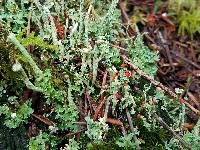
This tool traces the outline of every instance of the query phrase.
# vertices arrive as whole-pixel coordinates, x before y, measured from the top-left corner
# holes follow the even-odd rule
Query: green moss
[[[23,32],[20,32],[17,37],[17,38],[24,47],[28,47],[29,45],[36,46],[42,49],[47,49],[53,51],[57,51],[59,50],[58,46],[50,44],[49,43],[45,41],[41,38],[39,36],[35,36],[35,33],[33,32],[29,34],[31,35],[27,36],[29,37],[23,38]]]
[[[8,45],[7,45],[5,41],[1,40],[0,41],[0,76],[1,76],[5,79],[9,79],[13,78],[12,79],[16,78],[16,72],[15,74],[12,70],[12,64],[14,64],[15,58],[14,60],[15,54],[15,49]]]
[[[194,9],[196,10],[192,10],[192,12],[187,11],[183,10],[181,14],[178,18],[179,27],[178,31],[179,35],[184,35],[188,33],[189,34],[191,38],[193,38],[193,34],[197,33],[195,32],[200,32],[200,10],[198,9]]]
[[[193,38],[193,35],[198,32],[200,32],[200,11],[198,1],[192,0],[170,0],[169,7],[170,13],[172,17],[176,20],[179,26],[178,27],[178,34],[181,35],[185,35],[189,34],[190,37]]]
[[[158,127],[156,128],[151,128],[149,131],[146,127],[145,128],[141,119],[137,119],[136,122],[138,128],[139,126],[139,131],[143,131],[141,132],[140,133],[139,139],[140,137],[141,141],[141,144],[142,142],[141,146],[143,150],[149,150],[147,149],[156,150],[164,150],[164,141],[166,141],[170,140],[171,136],[170,135],[166,130],[166,129]]]

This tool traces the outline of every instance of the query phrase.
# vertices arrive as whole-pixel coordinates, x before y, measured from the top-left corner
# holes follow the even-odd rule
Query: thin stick
[[[164,50],[165,49],[167,56],[167,57],[169,61],[169,63],[172,68],[173,71],[175,69],[173,65],[172,66],[173,63],[169,49],[169,45],[168,47],[167,42],[164,38],[161,32],[158,32],[158,36],[159,36],[161,41],[163,45]]]
[[[176,52],[172,50],[171,52],[170,50],[171,53],[178,57],[182,59],[186,62],[192,65],[198,69],[200,69],[200,66],[194,62],[182,56]]]
[[[121,128],[123,136],[126,136],[127,134],[127,133],[124,126],[122,124]]]
[[[32,15],[33,1],[31,0],[31,4],[30,8],[31,8],[28,15],[28,19],[27,32],[27,37],[30,33],[31,21]]]
[[[191,92],[188,92],[187,94],[190,100],[191,99],[197,107],[199,109],[200,109],[200,105],[196,98],[194,96]]]
[[[142,72],[137,66],[130,62],[126,56],[124,55],[122,55],[122,57],[125,63],[129,65],[133,70],[143,78],[150,81],[154,86],[159,87],[167,93],[173,98],[175,99],[179,99],[180,97],[172,91],[172,90],[165,86],[161,83],[155,80],[151,77]],[[196,109],[191,105],[188,102],[184,101],[183,104],[189,108],[198,115],[200,116],[200,111]]]
[[[105,90],[101,89],[100,99],[99,103],[100,103],[97,108],[93,117],[93,120],[97,120],[99,114],[102,109],[105,102],[104,91]],[[107,78],[107,72],[106,70],[103,77],[102,86],[103,87],[105,87]]]
[[[160,117],[155,113],[152,115],[156,120],[158,122],[165,128],[178,140],[179,140],[182,145],[191,150],[192,150],[191,145],[190,145],[183,139],[177,134],[176,133],[176,132],[169,127],[166,122],[165,123],[161,117]]]
[[[88,129],[83,128],[85,129],[82,129],[76,132],[66,134],[63,138],[67,138],[73,136],[82,132],[86,131]]]
[[[107,118],[106,121],[106,123],[109,123],[113,125],[119,126],[123,126],[123,123],[118,119],[111,118]]]
[[[108,115],[108,111],[110,103],[110,101],[111,97],[107,97],[109,98],[105,99],[105,108],[104,117],[107,121]]]
[[[132,130],[134,141],[135,139],[136,149],[139,150],[142,148],[139,146],[139,140],[137,138],[136,134],[134,133],[134,129],[133,125],[132,118],[127,108],[126,107],[126,112],[128,120],[130,126],[131,132]]]
[[[103,99],[98,106],[93,117],[93,120],[97,120],[99,113],[105,102],[105,98],[103,98]]]
[[[166,87],[161,83],[155,80],[151,77],[142,72],[142,70],[141,70],[135,65],[130,62],[127,57],[123,55],[122,57],[125,63],[126,63],[138,74],[145,79],[150,81],[153,85],[159,87],[163,90],[167,92],[168,94],[174,98],[178,98],[178,97],[172,90],[167,87]]]
[[[26,32],[27,36],[28,37],[31,31],[31,25],[32,13],[33,5],[33,1],[32,0],[30,1],[31,3],[30,10],[28,16],[27,30],[27,34]],[[30,44],[27,48],[28,52],[31,52],[31,49]]]
[[[36,118],[38,120],[48,126],[52,126],[56,123],[54,123],[47,118],[42,117],[44,116],[35,115],[37,114],[32,114],[32,117]]]

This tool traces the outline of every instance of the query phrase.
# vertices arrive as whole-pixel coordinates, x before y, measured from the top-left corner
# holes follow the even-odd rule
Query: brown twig
[[[188,103],[189,102],[184,101],[185,106],[186,106],[195,113],[199,116],[200,116],[200,111],[198,110]]]
[[[84,104],[84,114],[87,114],[88,112],[88,108],[87,95],[85,93]]]
[[[127,133],[124,126],[122,126],[124,125],[120,126],[122,131],[123,136],[126,136],[127,134]]]
[[[107,118],[106,121],[106,123],[109,123],[113,125],[119,126],[123,126],[123,124],[119,119],[111,118]],[[87,123],[83,121],[78,121],[80,122],[74,122],[74,123],[79,125],[82,126],[86,126],[87,124]]]
[[[176,52],[172,50],[171,52],[170,50],[171,53],[180,58],[184,60],[184,61],[197,68],[200,69],[200,66],[194,62],[193,62],[190,60],[182,56]]]
[[[194,49],[192,44],[190,44],[190,50],[189,48],[191,55],[191,57],[192,61],[197,62],[196,53],[196,51]]]
[[[108,74],[106,70],[103,77],[102,87],[104,87],[106,84],[107,78],[107,74]]]
[[[125,63],[129,65],[133,70],[143,78],[151,82],[154,86],[159,87],[163,90],[173,98],[175,99],[179,99],[180,97],[172,91],[172,90],[165,86],[161,83],[155,80],[151,77],[142,72],[137,66],[130,62],[126,56],[122,55],[122,57]],[[183,103],[194,112],[198,115],[200,116],[200,111],[196,109],[191,105],[188,102],[184,101]]]
[[[106,123],[110,123],[110,124],[119,126],[123,126],[123,123],[118,119],[111,118],[107,118],[106,121]]]
[[[192,81],[193,77],[191,73],[188,77],[186,85],[184,88],[183,92],[181,93],[180,97],[184,98],[187,94],[190,86],[191,85],[193,80]]]
[[[93,120],[97,120],[99,113],[101,109],[105,102],[105,99],[102,100],[104,101],[101,101],[97,108],[93,117]]]
[[[92,98],[86,90],[86,94],[85,92],[86,96],[87,101],[88,100],[91,113],[96,111],[97,106],[96,103]]]
[[[172,66],[173,63],[169,49],[169,47],[166,40],[164,38],[161,32],[158,32],[158,36],[159,36],[161,41],[163,45],[164,50],[165,48],[166,53],[169,63],[172,68],[173,71],[175,69],[173,65]]]
[[[33,5],[33,1],[32,0],[30,1],[31,3],[30,9],[31,8],[28,15],[28,19],[27,30],[27,34],[26,32],[27,36],[28,37],[31,31],[30,32],[31,27],[31,23],[32,13]],[[31,52],[31,47],[29,44],[27,51],[28,49],[28,52]]]
[[[105,101],[105,107],[104,118],[107,119],[108,117],[108,112],[110,104],[110,97],[108,97]]]
[[[63,138],[70,137],[78,134],[87,130],[88,129],[82,129],[76,132],[72,133],[70,133],[66,134]]]
[[[83,121],[78,121],[80,122],[74,122],[74,123],[79,125],[82,126],[86,126],[87,124],[87,123]]]
[[[55,124],[56,123],[54,123],[48,119],[43,117],[44,116],[35,115],[37,114],[32,114],[32,116],[41,122],[48,126],[51,126]]]
[[[188,48],[188,45],[186,44],[184,44],[178,41],[173,41],[173,43],[183,47],[186,48]]]
[[[133,137],[135,141],[136,147],[137,150],[140,150],[141,148],[139,145],[139,140],[138,140],[136,135],[134,129],[132,118],[127,108],[126,109],[126,113],[130,127],[131,130],[133,134]]]
[[[119,8],[121,12],[122,20],[122,21],[125,26],[125,27],[129,28],[127,29],[129,36],[133,37],[132,36],[135,34],[135,30],[130,24],[129,26],[130,22],[130,18],[126,12],[125,10],[125,6],[124,2],[122,2],[119,4]]]
[[[124,2],[122,2],[119,4],[119,8],[121,12],[122,18],[123,23],[127,25],[128,23],[129,25],[130,19],[128,15],[125,10],[125,8],[124,4],[125,6]]]
[[[128,52],[128,50],[122,47],[118,46],[119,45],[110,44],[111,46],[117,49],[121,50],[125,52]]]
[[[104,93],[103,95],[103,91],[101,88],[101,90],[100,94],[101,92],[100,97],[100,103],[97,108],[93,117],[93,120],[96,120],[97,119],[100,112],[105,102]],[[107,78],[107,70],[104,74],[102,83],[102,87],[105,87]]]
[[[176,132],[169,127],[166,122],[165,123],[161,117],[160,117],[155,113],[152,114],[152,115],[155,119],[157,122],[158,122],[172,134],[176,139],[180,141],[180,143],[188,149],[192,150],[191,146],[177,134],[176,133]]]
[[[167,67],[172,65],[173,66],[178,66],[180,64],[176,63],[172,63],[171,65],[169,64],[165,64],[167,63],[164,64],[160,67]]]
[[[194,95],[190,92],[187,93],[187,94],[189,98],[193,103],[194,101],[194,104],[198,107],[196,108],[200,109],[200,105],[198,101],[196,99]]]
[[[155,80],[151,77],[145,74],[135,65],[130,62],[127,57],[123,55],[122,57],[125,63],[129,65],[135,72],[145,79],[150,81],[154,86],[159,87],[163,90],[167,92],[168,94],[174,98],[178,98],[178,97],[172,90],[167,87],[166,87],[161,83]]]

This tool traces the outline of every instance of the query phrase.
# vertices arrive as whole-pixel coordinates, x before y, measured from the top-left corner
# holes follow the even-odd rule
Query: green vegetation
[[[49,121],[37,121],[40,132],[35,136],[30,137],[29,148],[31,150],[60,149],[67,150],[89,149],[87,150],[106,149],[135,149],[139,146],[143,149],[148,149],[151,145],[153,149],[175,149],[184,147],[180,143],[165,130],[160,128],[160,124],[154,119],[152,114],[156,112],[176,131],[180,131],[184,122],[185,112],[189,110],[183,105],[181,105],[177,99],[173,101],[166,96],[149,82],[143,79],[137,74],[127,65],[125,65],[121,56],[127,54],[128,59],[147,75],[154,78],[157,70],[156,61],[158,61],[158,54],[151,51],[148,47],[144,45],[143,37],[137,30],[137,37],[131,38],[124,32],[122,24],[120,20],[120,13],[117,7],[118,0],[106,1],[109,4],[100,7],[99,1],[87,0],[74,1],[56,0],[41,1],[37,0],[25,0],[21,1],[13,0],[0,1],[0,22],[3,34],[0,43],[0,51],[3,51],[0,67],[0,75],[2,79],[0,83],[0,97],[6,97],[4,101],[0,101],[0,115],[5,116],[5,125],[10,128],[15,128],[22,124],[33,120],[30,120],[32,114],[38,114],[47,119]],[[37,105],[45,105],[46,111],[38,107],[34,108],[34,98],[30,96],[24,100],[23,98],[25,87],[34,92],[39,92],[42,96],[38,98]],[[193,149],[198,149],[198,141],[187,141],[191,137],[199,140],[199,138],[193,134],[180,132],[187,142],[192,142]],[[180,22],[180,33],[188,32],[192,35],[197,30],[192,25],[183,29],[183,19]],[[130,129],[130,124],[127,115],[131,115],[133,123],[133,129]],[[120,51],[117,45],[124,45],[127,51]],[[103,104],[97,114],[98,105]],[[34,51],[27,51],[32,47]],[[121,37],[120,32],[125,34]],[[124,127],[125,132],[120,128]],[[111,118],[113,122],[107,120]],[[30,29],[30,33],[26,32]],[[80,122],[84,122],[82,126]],[[123,126],[119,123],[123,122]]]
[[[178,27],[178,33],[181,35],[189,34],[192,39],[195,33],[200,33],[200,15],[199,4],[198,0],[170,0],[169,5],[171,15],[176,19],[179,26]]]

